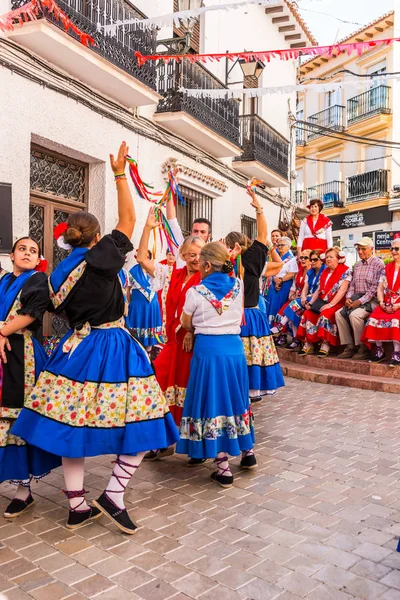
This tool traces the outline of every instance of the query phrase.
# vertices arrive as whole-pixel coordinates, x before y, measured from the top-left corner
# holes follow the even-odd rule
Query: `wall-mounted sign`
[[[349,213],[332,216],[330,218],[333,224],[333,231],[344,229],[349,229],[357,227],[362,227],[374,225],[382,223],[390,223],[392,220],[392,213],[389,211],[387,206],[382,206],[365,210],[360,210]]]
[[[10,183],[0,183],[0,253],[10,253],[13,244],[12,237],[12,188]]]
[[[378,250],[390,249],[393,240],[399,238],[400,238],[400,231],[385,231],[383,232],[375,232],[375,249]]]

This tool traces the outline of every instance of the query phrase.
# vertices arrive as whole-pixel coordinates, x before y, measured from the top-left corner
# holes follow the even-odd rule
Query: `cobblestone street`
[[[242,472],[234,465],[235,485],[230,489],[223,489],[210,481],[211,462],[200,468],[188,469],[182,457],[174,457],[140,467],[131,482],[126,498],[131,517],[141,527],[135,536],[121,535],[104,517],[76,532],[64,528],[67,512],[60,469],[32,488],[37,501],[34,509],[13,522],[0,518],[0,600],[75,600],[95,597],[100,600],[186,600],[194,597],[203,600],[297,600],[302,597],[311,600],[398,600],[400,596],[400,555],[395,552],[400,530],[400,408],[398,395],[314,384],[288,379],[286,388],[256,408],[257,456],[260,468],[252,472]],[[111,471],[110,456],[87,460],[86,488],[89,500],[97,496],[105,487]],[[3,483],[0,487],[2,512],[12,494],[11,486]]]

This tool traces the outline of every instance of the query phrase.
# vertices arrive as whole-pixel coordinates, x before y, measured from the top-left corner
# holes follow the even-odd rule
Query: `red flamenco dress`
[[[332,234],[332,222],[328,217],[321,213],[320,213],[315,224],[312,215],[308,215],[301,223],[298,241],[298,247],[302,250],[318,250],[324,252],[333,245]]]
[[[319,314],[309,310],[304,311],[297,334],[297,338],[301,340],[305,340],[312,345],[319,342],[327,342],[332,346],[336,346],[340,345],[340,340],[336,323],[336,312],[340,310],[345,304],[345,297],[333,307],[326,310]],[[331,302],[339,290],[341,285],[346,278],[349,270],[347,266],[340,263],[332,273],[328,268],[324,270],[321,276],[319,298],[328,303]]]
[[[183,341],[187,331],[182,328],[180,320],[186,298],[187,291],[192,287],[200,284],[201,279],[200,272],[195,273],[185,284],[187,273],[187,267],[180,269],[173,269],[166,301],[166,332],[168,341],[154,363],[157,379],[161,388],[164,393],[172,415],[176,424],[180,425],[185,397],[190,373],[190,363],[194,351],[188,352],[183,349]]]
[[[368,319],[362,336],[362,340],[366,345],[370,346],[375,342],[400,342],[400,309],[393,313],[387,313],[379,306],[373,310],[373,311]],[[384,301],[386,305],[400,304],[400,272],[395,270],[396,264],[394,261],[386,265],[385,270],[385,274],[381,281],[384,287]]]

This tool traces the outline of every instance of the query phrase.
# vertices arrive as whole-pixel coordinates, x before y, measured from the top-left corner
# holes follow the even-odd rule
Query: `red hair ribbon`
[[[45,273],[47,270],[48,266],[48,262],[41,255],[38,265],[36,266],[35,271]]]
[[[55,228],[53,233],[55,241],[56,240],[57,240],[65,233],[68,228],[68,223],[66,222],[65,222],[58,224]]]

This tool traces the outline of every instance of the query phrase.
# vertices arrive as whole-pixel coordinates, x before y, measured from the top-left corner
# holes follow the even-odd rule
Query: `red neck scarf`
[[[303,271],[299,270],[297,273],[295,281],[295,285],[297,290],[300,291],[302,291],[304,284],[306,273],[308,271]]]
[[[393,293],[398,294],[400,290],[400,278],[398,273],[395,280],[396,274],[396,269],[395,271],[396,264],[394,260],[393,262],[387,264],[385,268],[387,281],[389,290]]]
[[[187,268],[185,267],[181,269],[174,269],[172,274],[166,302],[166,320],[167,336],[170,340],[175,339],[176,328],[180,325],[180,319],[186,298],[186,293],[190,288],[199,284],[201,280],[201,276],[199,271],[197,272],[184,284],[184,282],[187,276]]]
[[[332,223],[328,217],[321,213],[319,213],[317,220],[314,225],[313,218],[311,214],[307,216],[306,220],[309,228],[312,234],[316,238],[317,236],[317,232],[322,229],[326,229],[330,227]]]
[[[335,270],[331,274],[331,272],[327,267],[322,273],[320,281],[320,295],[322,298],[326,298],[326,296],[329,296],[332,289],[341,279],[343,275],[348,269],[347,265],[342,264],[338,264]],[[330,297],[328,301],[332,300]],[[328,281],[327,280],[330,273]]]

